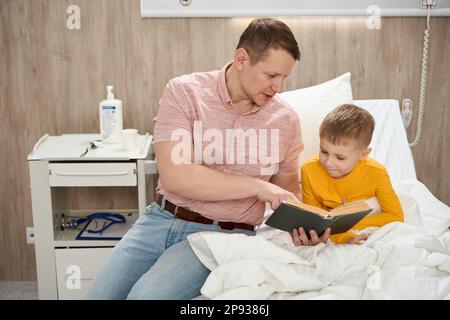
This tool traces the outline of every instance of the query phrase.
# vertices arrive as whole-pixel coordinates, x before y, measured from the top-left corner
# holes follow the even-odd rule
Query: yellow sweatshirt
[[[370,158],[364,160],[360,160],[353,170],[347,176],[337,179],[332,178],[323,167],[320,163],[318,156],[314,156],[304,163],[301,169],[303,203],[326,209],[332,209],[343,204],[343,197],[348,202],[368,199],[372,197],[376,197],[381,207],[381,212],[367,216],[351,229],[360,230],[372,226],[382,226],[388,223],[396,221],[402,222],[404,217],[403,212],[398,197],[393,189],[387,172],[384,166],[375,160]],[[333,235],[329,238],[336,243],[346,243],[354,234],[350,231],[344,233]]]

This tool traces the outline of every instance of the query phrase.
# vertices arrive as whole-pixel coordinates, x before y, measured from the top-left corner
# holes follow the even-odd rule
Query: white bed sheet
[[[371,234],[364,245],[334,245],[330,243],[309,247],[294,247],[289,234],[264,225],[257,233],[256,238],[240,234],[225,234],[210,232],[193,234],[188,237],[191,246],[201,260],[211,271],[201,291],[203,298],[212,299],[450,299],[450,232],[447,228],[450,224],[450,208],[436,199],[420,181],[410,179],[402,181],[399,185],[404,188],[403,193],[409,200],[414,199],[414,203],[403,204],[407,216],[413,211],[419,215],[421,226],[405,223],[391,223],[379,228],[371,228],[361,231]],[[406,197],[400,197],[401,203]]]
[[[354,100],[355,104],[368,110],[375,117],[376,126],[371,146],[373,150],[371,156],[386,166],[405,213],[405,223],[392,223],[379,228],[365,229],[371,235],[363,246],[322,244],[312,247],[294,247],[288,234],[269,227],[264,224],[258,229],[256,237],[205,232],[189,235],[190,244],[200,259],[212,271],[202,289],[203,297],[213,299],[450,299],[450,208],[435,198],[427,188],[417,179],[412,155],[400,115],[398,100]],[[267,206],[265,217],[273,212]]]

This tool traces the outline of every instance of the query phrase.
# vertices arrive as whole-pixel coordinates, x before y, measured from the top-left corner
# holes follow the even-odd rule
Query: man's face
[[[268,55],[252,66],[249,59],[246,60],[242,66],[242,70],[240,73],[240,82],[242,90],[248,98],[261,107],[270,102],[274,95],[283,91],[284,87],[284,82],[286,78],[290,73],[296,62],[294,58],[286,51],[282,49],[275,50],[270,48]]]
[[[346,176],[354,169],[358,162],[360,160],[364,159],[370,152],[370,148],[363,148],[359,147],[357,142],[352,140],[347,141],[346,143],[337,145],[333,144],[326,139],[320,138],[320,148],[319,159],[321,164],[331,177],[338,179]]]

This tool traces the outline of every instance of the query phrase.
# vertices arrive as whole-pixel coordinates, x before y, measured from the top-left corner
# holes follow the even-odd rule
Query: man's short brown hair
[[[245,30],[241,36],[236,49],[242,48],[246,49],[250,56],[250,60],[251,64],[255,64],[264,58],[268,53],[268,49],[283,49],[290,53],[295,60],[300,60],[300,51],[296,40],[290,28],[284,22],[270,18],[259,18],[252,21]]]
[[[350,140],[356,141],[360,147],[364,148],[369,146],[371,141],[375,125],[374,119],[368,111],[352,104],[344,104],[337,107],[326,116],[320,127],[320,137],[327,140],[334,145],[345,144]]]

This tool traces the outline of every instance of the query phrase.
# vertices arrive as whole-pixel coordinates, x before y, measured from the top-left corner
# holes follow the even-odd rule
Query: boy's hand
[[[359,245],[365,242],[366,239],[367,241],[368,235],[366,234],[359,234],[361,235],[356,235],[353,237],[352,237],[347,240],[347,244],[355,244]]]
[[[293,229],[292,233],[290,233],[291,236],[293,240],[294,245],[297,246],[305,245],[307,246],[316,245],[322,242],[326,243],[330,235],[331,229],[332,228],[327,228],[323,234],[319,238],[315,230],[310,230],[310,239],[309,240],[305,231],[301,226],[297,231],[297,229]]]

